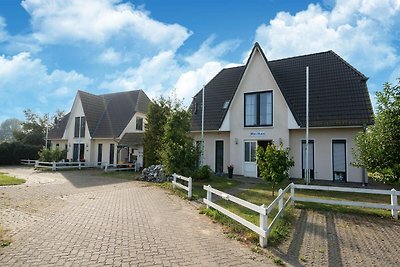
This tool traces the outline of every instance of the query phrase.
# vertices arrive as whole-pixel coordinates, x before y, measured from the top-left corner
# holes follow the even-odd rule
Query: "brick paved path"
[[[0,188],[0,221],[4,227],[11,229],[13,243],[8,247],[0,249],[0,266],[44,266],[48,265],[67,266],[102,265],[125,266],[131,265],[150,266],[192,265],[205,266],[265,266],[270,264],[266,258],[251,252],[249,248],[223,235],[221,228],[202,215],[192,206],[185,201],[159,188],[140,182],[131,182],[100,176],[98,172],[87,171],[83,172],[69,171],[61,173],[37,173],[28,168],[3,169],[1,171],[17,174],[28,179],[27,185]]]

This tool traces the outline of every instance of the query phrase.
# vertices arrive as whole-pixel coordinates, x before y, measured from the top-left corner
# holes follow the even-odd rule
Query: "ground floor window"
[[[346,181],[347,179],[346,156],[346,140],[332,140],[332,160],[333,180],[336,181]]]
[[[245,141],[245,150],[244,161],[247,162],[255,162],[256,160],[256,141]]]
[[[314,140],[309,140],[309,146],[308,161],[308,166],[310,170],[310,178],[314,180]],[[306,160],[306,140],[302,140],[302,177],[304,180],[305,176]]]
[[[110,149],[109,160],[109,164],[114,164],[114,149],[115,145],[114,144],[110,144]]]

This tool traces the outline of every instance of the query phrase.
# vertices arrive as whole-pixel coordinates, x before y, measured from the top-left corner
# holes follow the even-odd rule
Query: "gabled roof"
[[[100,95],[95,95],[82,91],[77,91],[81,101],[89,131],[92,138],[114,138],[119,137],[122,132],[126,127],[136,112],[147,113],[147,110],[150,100],[142,90],[115,93]],[[50,131],[52,134],[52,139],[60,139],[65,131],[66,123],[63,125],[58,125]]]
[[[331,51],[276,60],[268,61],[258,43],[255,43],[251,56],[256,48],[260,51],[272,73],[285,99],[297,122],[301,127],[305,127],[305,68],[309,65],[309,92],[310,98],[309,111],[310,127],[358,126],[373,123],[373,112],[366,83],[367,78],[335,53]],[[227,111],[222,105],[226,100],[231,102],[248,63],[249,59],[245,66],[224,69],[213,78],[205,87],[205,130],[219,130]],[[200,90],[193,99],[191,106],[191,110],[199,109],[192,115],[192,131],[201,131],[201,118],[202,90]]]
[[[48,132],[48,139],[62,139],[70,114],[71,113],[69,113],[62,117],[60,121],[56,123],[54,127]]]

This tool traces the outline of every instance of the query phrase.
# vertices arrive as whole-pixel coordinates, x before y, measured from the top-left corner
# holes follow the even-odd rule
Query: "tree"
[[[39,146],[44,146],[45,144],[46,125],[49,129],[54,126],[54,124],[64,116],[64,112],[59,110],[55,112],[55,114],[51,116],[47,113],[41,116],[35,113],[29,109],[23,111],[24,113],[25,119],[22,123],[22,129],[20,130],[14,131],[13,135],[15,140],[22,143],[34,145]]]
[[[145,130],[143,143],[144,147],[144,159],[146,167],[156,164],[161,164],[161,155],[162,139],[164,134],[164,130],[167,119],[170,114],[172,110],[171,103],[171,99],[165,99],[161,97],[153,102],[149,105],[149,109],[147,115],[147,122],[145,126]]]
[[[385,83],[382,91],[376,94],[377,104],[377,113],[374,120],[375,124],[368,127],[365,132],[361,132],[356,136],[355,141],[358,147],[352,151],[356,161],[354,165],[359,167],[363,167],[372,172],[376,172],[380,173],[379,180],[386,182],[400,182],[400,92],[400,78],[396,85]]]
[[[2,122],[0,126],[0,142],[5,141],[12,141],[13,137],[13,132],[21,129],[21,121],[15,118],[11,118]]]
[[[190,134],[191,122],[191,112],[183,109],[180,103],[176,103],[167,119],[164,129],[164,134],[162,140],[161,158],[167,174],[178,173],[185,175],[188,175],[196,169],[196,163],[199,157],[199,150]]]
[[[274,192],[277,184],[278,184],[284,180],[289,178],[289,169],[295,165],[293,159],[289,158],[289,148],[284,149],[281,143],[279,148],[274,144],[272,144],[267,146],[265,150],[261,147],[258,147],[256,152],[257,158],[257,165],[261,176],[264,180],[272,182],[272,196],[274,196]]]

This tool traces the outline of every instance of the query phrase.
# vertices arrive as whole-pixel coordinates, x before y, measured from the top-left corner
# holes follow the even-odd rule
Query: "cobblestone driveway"
[[[203,266],[265,266],[270,264],[266,258],[251,252],[249,248],[224,236],[220,227],[198,213],[196,209],[183,200],[159,188],[140,182],[131,182],[102,176],[94,171],[53,173],[49,172],[38,173],[29,168],[2,168],[1,170],[29,180],[26,185],[0,188],[0,221],[4,227],[10,229],[13,242],[10,246],[0,250],[0,266],[36,265],[41,266],[51,265],[64,266],[102,265],[125,266],[131,265],[150,266],[194,265]]]

